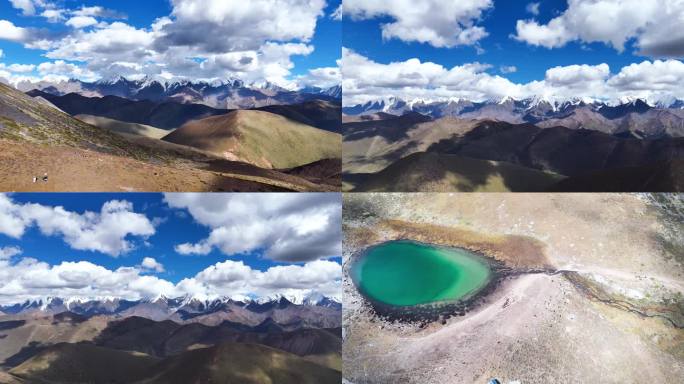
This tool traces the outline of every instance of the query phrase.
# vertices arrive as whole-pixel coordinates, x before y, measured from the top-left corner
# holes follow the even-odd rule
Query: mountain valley
[[[55,383],[70,380],[93,383],[184,383],[190,381],[224,380],[229,379],[249,383],[283,382],[304,383],[332,383],[341,381],[341,303],[318,294],[301,299],[280,296],[256,300],[245,298],[200,299],[189,296],[171,299],[163,297],[145,300],[127,300],[115,298],[79,299],[46,298],[2,307],[0,319],[0,369],[5,371],[0,378],[0,382],[41,383]]]

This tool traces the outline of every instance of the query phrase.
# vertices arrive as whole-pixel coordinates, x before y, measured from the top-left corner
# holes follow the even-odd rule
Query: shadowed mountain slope
[[[169,358],[160,363],[157,368],[161,373],[151,379],[148,383],[171,384],[235,382],[249,384],[276,383],[283,384],[314,384],[337,383],[341,382],[341,372],[322,366],[286,352],[257,344],[245,344],[227,343],[212,347],[189,351],[183,354]]]
[[[625,139],[595,131],[585,130],[574,130],[562,127],[542,128],[527,124],[517,125],[499,122],[484,122],[460,137],[455,137],[451,140],[443,140],[430,147],[429,151],[458,155],[482,159],[508,162],[531,168],[548,171],[568,176],[575,176],[589,172],[608,169],[644,165],[660,161],[684,157],[684,138],[651,140]]]
[[[306,103],[286,105],[275,105],[258,108],[258,110],[273,113],[301,123],[307,125],[328,131],[339,133],[342,131],[341,109],[341,104],[336,102],[316,100],[305,102]]]
[[[591,190],[659,191],[678,187],[681,162],[676,160],[684,158],[684,138],[663,137],[656,139],[641,139],[637,131],[627,130],[624,135],[615,135],[594,130],[565,128],[558,126],[543,128],[530,124],[513,124],[504,122],[455,119],[448,117],[426,122],[410,123],[415,114],[410,114],[403,124],[391,125],[402,118],[344,123],[345,139],[344,143],[343,176],[345,190],[371,191],[541,191],[567,186],[572,190]],[[599,183],[602,178],[612,180],[613,184],[589,186],[589,182]],[[558,183],[562,177],[571,177],[566,181]],[[654,112],[650,110],[639,116]]]
[[[65,112],[73,116],[78,115],[91,115],[104,117],[125,122],[142,124],[164,129],[173,129],[181,126],[189,121],[222,114],[229,113],[228,109],[217,109],[197,104],[185,104],[177,102],[155,102],[147,100],[131,100],[116,96],[94,97],[86,97],[73,93],[62,96],[57,96],[39,91],[32,91],[27,94],[33,96],[41,96]]]
[[[84,343],[79,344],[59,344],[45,350],[11,370],[11,374],[30,383],[73,383],[108,384],[157,383],[161,384],[214,383],[232,382],[261,384],[274,383],[312,384],[337,383],[341,382],[341,372],[330,368],[325,367],[284,351],[255,344],[226,343],[206,348],[196,349],[162,360],[144,354],[104,348]]]
[[[412,154],[393,163],[382,171],[367,176],[354,191],[363,192],[446,192],[450,191],[475,192],[506,192],[529,191],[544,191],[563,177],[509,163],[475,159],[452,155],[427,152],[421,152]]]
[[[72,344],[62,343],[45,349],[35,356],[12,369],[10,373],[23,379],[30,383],[133,383],[155,375],[157,371],[155,366],[159,361],[159,359],[139,353],[103,348],[86,343]]]
[[[684,159],[676,159],[671,161],[664,161],[637,167],[630,167],[593,172],[583,175],[568,178],[551,187],[549,191],[556,192],[640,192],[644,191],[661,192],[684,191]]]

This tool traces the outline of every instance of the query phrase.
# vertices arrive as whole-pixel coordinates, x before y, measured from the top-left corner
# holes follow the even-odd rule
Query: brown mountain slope
[[[178,356],[167,359],[156,368],[163,373],[146,382],[152,384],[221,383],[264,384],[268,383],[289,384],[339,384],[342,378],[341,372],[315,364],[293,354],[256,344],[247,344],[226,343],[217,346],[190,351]]]
[[[675,159],[677,160],[659,162],[639,167],[629,167],[599,171],[568,178],[551,187],[549,191],[559,192],[661,192],[684,191],[684,159]]]
[[[314,100],[303,103],[288,105],[274,105],[257,108],[258,110],[272,113],[280,115],[292,120],[317,128],[332,132],[340,133],[342,128],[341,115],[341,105],[338,103],[320,100]]]
[[[324,159],[308,164],[286,170],[283,171],[290,175],[294,175],[305,178],[320,184],[334,185],[339,187],[341,184],[341,179],[342,161],[339,159]]]
[[[626,139],[591,130],[574,130],[563,127],[541,128],[528,124],[518,125],[500,122],[487,121],[482,123],[464,135],[435,143],[429,150],[441,153],[446,153],[487,160],[504,161],[535,169],[548,171],[569,176],[577,176],[591,172],[616,168],[644,166],[655,162],[684,157],[684,138],[668,138],[653,140]]]
[[[72,344],[63,343],[48,348],[15,368],[11,369],[9,373],[25,380],[30,383],[95,383],[123,384],[137,382],[156,373],[156,364],[159,359],[139,353],[123,351],[98,347],[88,343]]]
[[[211,152],[230,160],[244,161],[265,168],[291,168],[328,158],[341,158],[341,135],[311,127],[268,112],[248,110],[241,110],[227,114],[190,122],[163,138],[163,140],[193,147]]]
[[[433,121],[426,117],[418,114],[412,114],[376,121],[366,121],[354,123],[344,124],[345,133],[343,145],[343,170],[344,174],[355,173],[375,173],[388,166],[393,162],[413,153],[426,151],[433,144],[442,140],[463,135],[475,127],[479,122],[475,120],[467,120],[449,117],[438,119]]]
[[[354,191],[363,192],[446,192],[450,191],[469,192],[505,192],[528,191],[544,191],[563,177],[557,175],[502,162],[474,159],[452,155],[423,152],[412,154],[397,161],[380,172],[367,175]]]
[[[0,340],[0,367],[13,367],[21,363],[50,345],[62,342],[74,343],[91,340],[107,326],[107,320],[102,317],[94,317],[82,322],[72,322],[65,316],[56,315],[22,320],[10,320],[4,319],[0,320],[1,335],[5,335]]]
[[[341,382],[341,372],[309,361],[296,355],[262,345],[250,344],[226,343],[211,347],[192,350],[179,355],[162,360],[144,354],[104,348],[85,343],[78,344],[59,344],[47,349],[13,369],[9,373],[30,383],[53,384],[71,383],[106,384],[176,384],[199,383],[291,384],[324,384]]]
[[[123,134],[132,134],[145,137],[160,139],[169,134],[171,130],[160,129],[147,125],[134,123],[130,123],[99,116],[87,115],[76,115],[75,117],[80,120],[96,127],[103,128],[115,133]]]
[[[264,323],[272,324],[270,331],[262,324],[253,327],[243,324],[226,321],[216,326],[212,326],[196,323],[182,325],[171,321],[155,321],[140,317],[130,317],[123,319],[113,319],[107,316],[96,316],[88,319],[82,316],[67,312],[51,316],[24,316],[24,320],[10,320],[18,317],[7,317],[0,322],[0,327],[2,336],[0,347],[0,369],[10,369],[19,365],[59,343],[72,343],[87,342],[104,348],[136,352],[162,358],[180,354],[193,349],[211,346],[226,342],[261,344],[282,350],[341,371],[341,335],[326,329],[309,329],[303,328],[290,331],[285,331],[270,319]]]
[[[215,171],[203,170],[200,163],[196,169],[192,164],[178,166],[136,160],[125,157],[104,154],[98,152],[62,146],[46,146],[0,139],[0,186],[0,190],[30,192],[71,192],[84,191],[91,192],[114,191],[181,191],[185,192],[222,191],[282,191],[319,189],[318,187],[304,180],[289,176],[292,180],[281,182],[269,175],[260,176],[253,173],[255,167],[242,163],[218,167]],[[47,183],[41,182],[33,183],[31,178],[48,173],[49,179]]]
[[[198,191],[315,191],[337,189],[327,185],[321,186],[304,178],[273,170],[262,169],[246,163],[230,163],[215,155],[198,151],[192,148],[176,146],[150,138],[121,135],[85,123],[10,87],[0,84],[0,175],[0,189],[7,191],[33,192],[66,191]],[[35,176],[42,177],[44,173],[48,173],[48,182],[32,183]]]
[[[164,161],[168,159],[163,152],[155,151],[131,144],[121,137],[110,132],[85,123],[66,114],[8,86],[0,83],[0,138],[53,146],[65,146],[89,150],[141,160]]]

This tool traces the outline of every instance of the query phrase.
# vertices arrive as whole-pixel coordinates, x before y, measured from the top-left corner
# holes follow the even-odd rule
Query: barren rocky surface
[[[684,201],[676,195],[573,194],[354,194],[345,196],[344,221],[344,342],[343,347],[345,379],[352,383],[484,383],[492,377],[503,382],[540,383],[544,382],[591,383],[677,382],[684,374],[684,244],[682,234]],[[462,316],[456,315],[440,321],[411,322],[396,320],[390,322],[378,316],[357,291],[348,275],[349,262],[369,245],[396,239],[407,239],[465,248],[479,252],[506,266],[511,271]]]

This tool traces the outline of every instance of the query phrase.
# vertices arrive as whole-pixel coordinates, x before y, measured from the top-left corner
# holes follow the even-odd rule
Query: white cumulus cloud
[[[172,80],[186,79],[203,80],[238,78],[248,83],[262,83],[267,81],[289,89],[296,88],[299,84],[292,74],[295,65],[292,57],[310,55],[316,48],[311,44],[319,18],[325,17],[326,0],[172,0],[170,13],[153,21],[149,26],[134,26],[126,22],[126,15],[100,6],[82,6],[78,8],[59,8],[56,3],[34,0],[26,3],[34,6],[34,11],[52,23],[62,23],[70,27],[66,31],[25,28],[6,20],[0,20],[0,39],[22,43],[27,48],[45,51],[44,56],[53,60],[61,60],[79,67],[78,71],[58,75],[52,74],[30,77],[9,76],[8,82],[15,84],[21,81],[36,81],[67,77],[74,77],[85,81],[121,75],[131,78],[140,78],[146,75]]]
[[[265,257],[275,260],[294,262],[341,256],[341,197],[337,194],[319,194],[315,193],[293,194],[254,194],[244,193],[231,195],[211,194],[165,194],[165,200],[168,205],[174,208],[186,209],[197,222],[210,229],[209,236],[195,243],[183,243],[176,246],[177,253],[186,254],[207,254],[216,248],[227,255],[241,254],[258,251],[263,253]]]
[[[341,3],[330,16],[332,19],[337,20],[342,20],[343,14],[343,6]]]
[[[536,15],[540,15],[539,14],[540,3],[538,2],[534,3],[531,3],[527,4],[526,9],[527,12],[536,16]]]
[[[140,265],[145,269],[151,270],[160,273],[165,271],[165,270],[164,266],[155,259],[151,257],[145,257]]]
[[[684,20],[684,0],[568,0],[568,7],[563,13],[544,24],[534,20],[517,20],[515,38],[528,44],[550,48],[561,47],[572,41],[591,43],[597,42],[604,43],[622,52],[630,39],[636,39],[636,46],[642,55],[667,58],[684,56],[684,28],[680,28]]]
[[[271,296],[275,294],[281,294],[300,297],[313,292],[319,293],[331,297],[339,297],[341,289],[341,265],[333,261],[321,260],[312,261],[302,265],[287,265],[271,267],[265,271],[256,270],[251,268],[240,261],[227,260],[209,267],[202,271],[192,278],[184,279],[178,283],[178,290],[200,296],[228,296],[237,295],[260,296]]]
[[[150,270],[163,271],[163,267],[151,258],[138,267],[121,267],[111,270],[88,261],[64,262],[53,265],[28,257],[9,260],[21,251],[4,247],[0,252],[9,256],[0,258],[0,304],[13,304],[50,296],[55,297],[91,299],[101,297],[115,297],[133,300],[163,296],[176,297],[188,294],[202,298],[228,297],[237,296],[264,297],[279,294],[302,297],[313,292],[340,299],[342,266],[332,261],[319,260],[300,265],[275,266],[263,271],[249,267],[242,262],[229,260],[211,265],[194,276],[183,279],[176,284],[149,274]]]
[[[162,293],[172,294],[176,293],[176,288],[171,282],[152,276],[142,274],[142,270],[132,267],[123,267],[112,270],[86,261],[74,262],[63,262],[53,265],[26,257],[16,261],[6,260],[0,260],[0,302],[10,304],[48,296],[91,298],[110,296],[132,299],[137,299],[156,296]]]
[[[0,234],[15,238],[21,238],[27,229],[36,226],[42,234],[49,236],[60,236],[71,248],[79,250],[95,251],[114,256],[118,256],[133,249],[135,244],[128,237],[137,237],[144,239],[154,234],[155,229],[152,223],[145,215],[134,212],[132,204],[126,201],[113,200],[103,204],[100,212],[89,212],[79,213],[66,210],[62,207],[54,207],[30,203],[23,204],[15,202],[6,195],[0,195]]]
[[[76,28],[84,28],[90,26],[95,25],[99,22],[93,17],[89,16],[75,16],[71,18],[66,22],[66,25]]]
[[[396,38],[408,42],[415,42],[426,43],[436,47],[452,47],[462,45],[473,45],[488,35],[484,27],[477,25],[484,11],[494,6],[493,0],[461,0],[457,1],[447,0],[397,0],[393,1],[377,0],[344,0],[343,4],[344,14],[356,20],[370,19],[382,17],[390,17],[394,21],[381,25],[383,38],[388,39]]]
[[[5,247],[0,247],[0,260],[6,260],[14,256],[21,254],[22,252],[21,248],[14,246],[7,246]]]
[[[553,67],[546,71],[544,79],[525,83],[515,83],[503,77],[489,73],[490,66],[479,63],[468,63],[450,68],[434,63],[412,59],[384,64],[376,62],[349,49],[343,49],[343,61],[342,66],[344,94],[344,104],[348,106],[391,97],[397,97],[407,100],[421,99],[428,100],[446,100],[456,98],[464,98],[476,101],[499,99],[506,96],[517,98],[540,96],[561,99],[584,97],[610,101],[630,97],[642,98],[652,102],[673,98],[684,98],[684,89],[680,86],[684,81],[684,63],[677,60],[665,60],[645,61],[620,68],[615,74],[607,64],[589,65],[585,64]]]
[[[15,26],[11,21],[5,20],[0,20],[0,39],[5,40],[16,42],[27,42],[29,38],[29,30],[25,28]]]
[[[28,15],[26,16],[34,15],[36,12],[36,8],[34,5],[35,0],[9,0],[9,1],[14,8],[21,10],[23,15]]]

